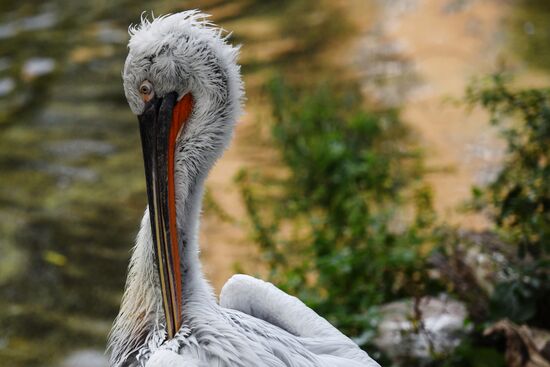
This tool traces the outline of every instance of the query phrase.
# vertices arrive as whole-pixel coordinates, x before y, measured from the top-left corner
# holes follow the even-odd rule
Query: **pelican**
[[[207,16],[197,11],[186,11],[149,20],[142,16],[140,24],[130,28],[129,52],[122,73],[125,95],[132,111],[138,118],[145,170],[148,206],[143,217],[130,262],[127,281],[120,310],[109,335],[108,348],[111,366],[179,367],[220,366],[243,367],[380,366],[352,341],[296,298],[283,292],[270,283],[245,275],[235,275],[224,285],[218,302],[201,269],[197,236],[205,180],[210,170],[230,142],[234,126],[241,112],[244,93],[237,59],[239,48],[230,45],[224,31],[207,20]]]

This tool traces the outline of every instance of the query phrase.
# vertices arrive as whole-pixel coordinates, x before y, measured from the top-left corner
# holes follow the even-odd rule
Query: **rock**
[[[467,318],[467,310],[463,303],[451,299],[445,295],[438,297],[424,297],[417,301],[413,299],[408,299],[387,304],[381,307],[381,320],[378,326],[377,334],[372,342],[391,359],[397,363],[413,359],[430,361],[435,354],[439,356],[450,354],[460,343],[462,339],[470,330],[464,325]]]

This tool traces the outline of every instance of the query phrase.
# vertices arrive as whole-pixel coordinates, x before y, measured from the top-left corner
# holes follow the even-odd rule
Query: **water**
[[[0,360],[5,366],[58,366],[63,356],[75,351],[104,348],[106,336],[119,305],[130,250],[146,201],[139,137],[136,119],[130,112],[124,98],[120,73],[126,53],[128,24],[138,22],[142,9],[150,9],[152,2],[129,0],[103,0],[91,2],[53,0],[43,1],[35,1],[0,3]],[[224,8],[217,20],[232,22],[242,17],[276,11],[279,17],[284,17],[279,1],[243,1],[237,11],[230,11],[235,2],[214,0],[175,2],[156,1],[154,9],[156,14],[197,7],[210,12],[214,7]],[[242,67],[246,74],[281,65],[281,60],[262,61],[252,59]],[[533,40],[542,32],[539,23],[522,19],[522,34]],[[324,32],[317,38],[308,34],[311,45],[323,44]],[[248,45],[246,35],[236,32],[235,39]],[[289,54],[300,57],[308,52],[291,50]],[[301,27],[301,23],[287,21],[287,26]],[[262,43],[254,39],[257,48],[262,50]],[[287,55],[285,62],[292,64],[293,59]]]

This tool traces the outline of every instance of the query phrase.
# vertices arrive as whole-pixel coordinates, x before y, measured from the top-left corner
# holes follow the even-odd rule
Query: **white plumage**
[[[180,97],[191,92],[194,102],[192,112],[177,142],[175,168],[177,224],[181,245],[182,303],[183,325],[173,339],[167,340],[148,211],[144,215],[130,264],[126,288],[119,314],[113,326],[108,345],[112,366],[145,366],[149,367],[210,366],[278,366],[379,366],[349,339],[297,299],[284,293],[271,284],[245,275],[235,275],[224,286],[218,303],[201,270],[197,237],[204,181],[210,169],[229,143],[234,125],[241,112],[243,89],[237,58],[239,49],[229,45],[221,30],[206,20],[206,16],[196,11],[188,11],[151,20],[142,19],[141,24],[130,29],[129,53],[123,73],[125,93],[132,111],[139,116],[146,105],[140,95],[139,86],[145,80],[150,81],[160,97],[175,90]]]

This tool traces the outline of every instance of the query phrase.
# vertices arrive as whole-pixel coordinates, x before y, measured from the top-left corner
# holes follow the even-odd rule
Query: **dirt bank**
[[[498,1],[419,0],[415,1],[382,1],[379,18],[375,27],[364,29],[362,38],[358,40],[355,66],[360,72],[366,95],[382,104],[401,107],[403,120],[411,126],[425,155],[426,164],[429,172],[426,178],[433,187],[435,208],[446,221],[477,229],[483,228],[488,224],[485,219],[476,215],[463,215],[456,210],[470,195],[471,186],[488,183],[497,173],[503,150],[503,146],[494,129],[487,124],[487,115],[481,110],[468,111],[465,107],[449,101],[462,98],[467,85],[473,78],[484,76],[498,69],[501,53],[505,46],[505,34],[503,28],[503,20],[509,9]]]

